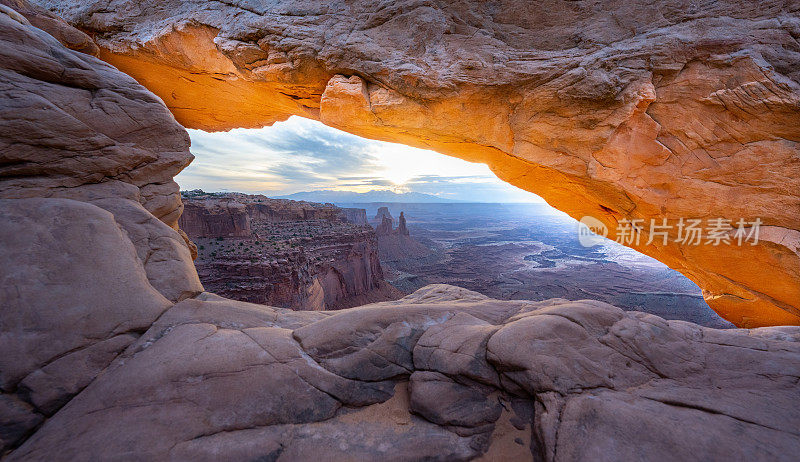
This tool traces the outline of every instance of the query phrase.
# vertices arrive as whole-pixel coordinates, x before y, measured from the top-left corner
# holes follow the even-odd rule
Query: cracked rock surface
[[[185,300],[172,307],[90,384],[9,456],[9,460],[153,459],[232,460],[360,460],[382,458],[393,460],[467,460],[479,457],[510,457],[515,450],[529,460],[673,460],[791,460],[800,448],[800,412],[795,404],[800,395],[800,327],[766,328],[751,330],[716,330],[636,312],[626,312],[602,302],[554,300],[542,302],[492,300],[453,286],[430,285],[403,299],[333,312],[300,312],[214,298]],[[501,427],[501,419],[513,422],[509,429]],[[513,435],[511,446],[502,440]]]

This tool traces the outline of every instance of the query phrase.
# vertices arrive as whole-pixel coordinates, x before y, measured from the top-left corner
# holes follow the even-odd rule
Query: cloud
[[[418,184],[452,184],[461,183],[468,184],[492,182],[497,179],[494,176],[482,175],[446,176],[432,175],[425,175],[421,176],[416,176],[406,183],[410,186]]]
[[[399,191],[414,191],[462,200],[484,201],[488,199],[500,201],[542,201],[536,196],[520,190],[498,180],[485,165],[475,164],[429,151],[361,138],[326,126],[321,123],[296,117],[269,127],[252,130],[238,129],[223,133],[208,133],[197,130],[189,130],[196,160],[176,178],[183,189],[226,190],[281,195],[314,189],[333,189],[365,192],[374,189],[391,189]]]
[[[337,186],[344,187],[373,186],[382,189],[392,188],[397,186],[391,181],[385,179],[377,178],[365,178],[359,181],[347,182],[340,182]]]
[[[256,149],[268,150],[273,153],[291,158],[291,163],[303,165],[306,170],[322,173],[347,175],[377,167],[377,158],[370,152],[370,141],[303,119],[299,119],[293,125],[281,124],[264,130],[246,131],[238,135],[242,141],[249,143]]]
[[[304,183],[309,184],[328,183],[336,178],[329,176],[309,168],[305,164],[285,162],[283,162],[265,169],[264,172],[282,179],[291,183]]]

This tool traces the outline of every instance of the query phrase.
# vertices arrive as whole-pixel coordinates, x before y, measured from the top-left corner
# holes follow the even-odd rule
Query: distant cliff
[[[375,230],[377,236],[380,260],[386,262],[403,260],[411,258],[421,258],[429,256],[432,253],[430,249],[410,236],[405,217],[404,212],[401,212],[398,221],[398,226],[395,230],[393,226],[393,220],[389,212],[387,207],[380,207],[375,217],[378,221]]]
[[[229,199],[196,201],[184,199],[184,211],[179,220],[179,225],[192,239],[214,237],[247,237],[251,235],[250,216],[247,205]]]
[[[195,191],[183,193],[184,211],[179,225],[198,246],[197,270],[207,291],[238,300],[304,310],[336,309],[396,298],[401,295],[385,282],[378,254],[378,245],[375,233],[366,223],[366,212],[362,209],[342,209],[330,204],[318,204],[234,193],[213,194]]]
[[[388,218],[392,222],[393,218],[387,206],[382,206],[380,207],[379,207],[373,220],[378,221],[380,221],[384,218]]]
[[[362,225],[367,225],[368,223],[365,209],[357,208],[341,208],[345,215],[345,216],[350,223]]]
[[[248,195],[240,193],[206,193],[201,190],[182,192],[184,211],[179,220],[180,227],[191,237],[245,237],[250,235],[252,231],[250,225],[251,219],[266,222],[276,222],[298,220],[325,220],[333,222],[347,222],[361,225],[366,223],[366,213],[364,209],[348,208],[340,208],[333,205],[283,199],[274,199],[261,195]]]

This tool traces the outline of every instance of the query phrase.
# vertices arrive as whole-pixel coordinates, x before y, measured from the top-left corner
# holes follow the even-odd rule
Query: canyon
[[[578,223],[544,204],[514,203],[429,203],[356,204],[342,203],[348,206],[365,207],[370,217],[375,207],[386,207],[389,216],[404,212],[408,236],[398,240],[397,233],[386,238],[378,236],[379,253],[386,280],[407,295],[430,284],[449,284],[465,288],[497,300],[525,300],[542,301],[553,298],[576,300],[588,298],[605,302],[627,311],[645,312],[670,320],[684,320],[707,327],[730,328],[732,324],[720,318],[703,300],[701,289],[679,273],[652,259],[610,240],[586,248],[579,240]]]
[[[337,309],[400,298],[401,293],[385,282],[378,255],[378,242],[374,231],[366,223],[365,210],[281,199],[234,193],[205,193],[201,191],[189,191],[182,194],[184,210],[179,220],[180,227],[197,246],[196,268],[205,290],[226,298],[242,301],[303,310],[320,310]]]
[[[0,310],[0,456],[5,460],[365,460],[794,460],[800,448],[800,329],[798,325],[798,80],[798,5],[792,2],[548,2],[539,10],[524,2],[261,2],[129,1],[3,0],[0,9]],[[537,193],[572,216],[593,215],[609,226],[618,218],[761,217],[765,236],[757,245],[740,247],[634,245],[697,281],[712,308],[741,328],[715,329],[619,308],[597,300],[497,300],[452,285],[428,285],[401,299],[334,311],[301,311],[231,300],[206,292],[194,267],[192,245],[178,224],[184,207],[174,176],[193,160],[185,126],[212,129],[263,125],[296,113],[363,135],[423,146],[489,164],[501,178]],[[235,234],[247,229],[245,220],[224,225]]]
[[[701,290],[678,273],[609,240],[604,245],[586,248],[579,243],[576,223],[537,204],[423,203],[343,203],[338,206],[235,193],[207,193],[199,191],[182,191],[184,210],[178,223],[197,248],[195,265],[205,290],[228,299],[302,310],[328,310],[398,299],[430,284],[453,284],[499,300],[597,299],[626,310],[654,314],[669,320],[685,320],[708,327],[727,328],[732,325],[718,317],[702,300]],[[405,212],[410,210],[414,231],[409,230]],[[354,224],[363,222],[377,208],[369,225]]]

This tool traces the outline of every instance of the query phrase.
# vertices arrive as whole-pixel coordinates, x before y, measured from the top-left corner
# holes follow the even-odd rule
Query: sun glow
[[[195,161],[175,179],[183,189],[200,188],[209,191],[237,191],[278,196],[296,192],[325,189],[363,193],[373,190],[390,190],[397,193],[420,192],[457,200],[484,200],[490,197],[511,202],[536,202],[542,199],[501,182],[485,164],[473,163],[427,150],[397,144],[366,139],[328,127],[319,122],[291,116],[287,121],[260,129],[235,129],[228,132],[212,133],[190,130]]]
[[[485,165],[466,162],[460,159],[446,156],[430,151],[392,143],[382,143],[371,147],[371,153],[376,158],[379,169],[376,173],[388,180],[396,187],[402,186],[416,178],[432,175],[463,176],[492,175]]]

